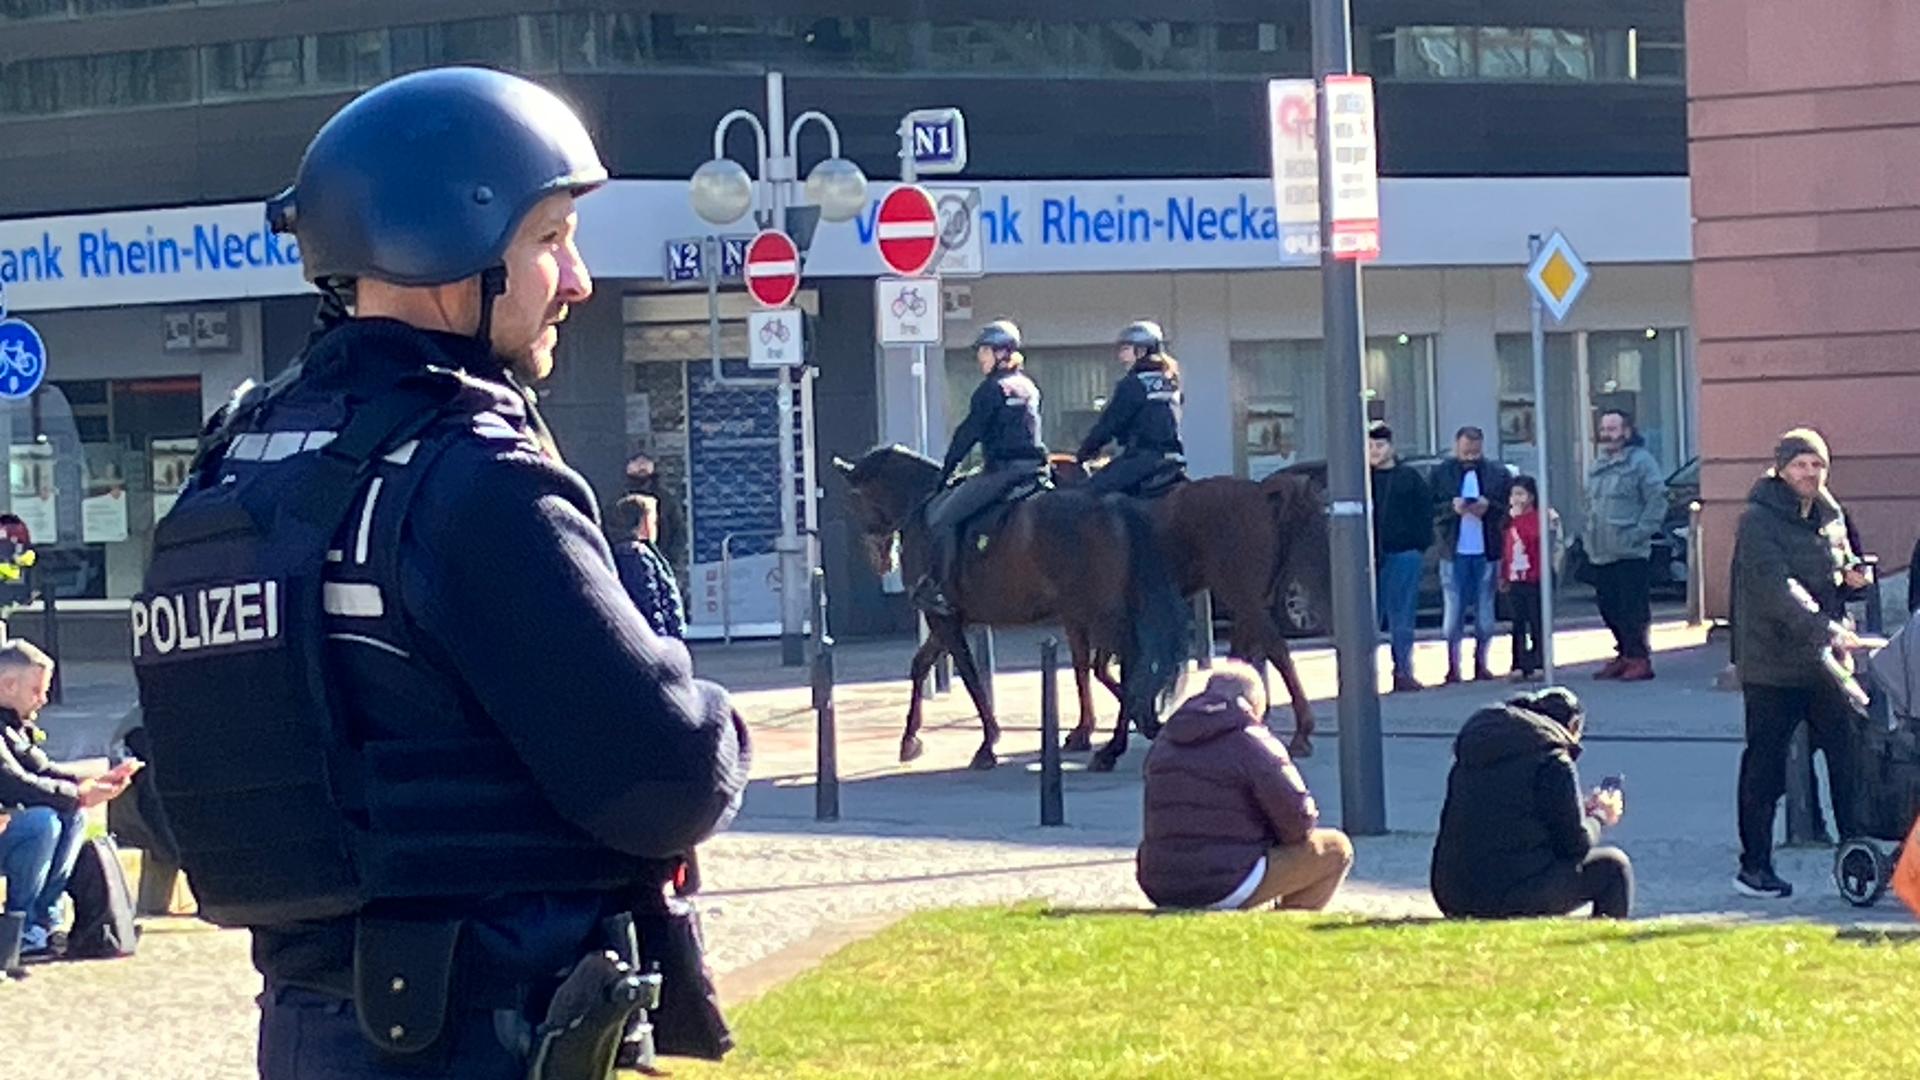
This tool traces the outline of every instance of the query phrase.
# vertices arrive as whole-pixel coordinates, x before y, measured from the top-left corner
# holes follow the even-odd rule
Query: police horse
[[[921,755],[922,687],[929,670],[942,654],[950,654],[981,719],[984,739],[969,768],[992,769],[1000,730],[964,632],[969,625],[1001,627],[1059,624],[1120,662],[1114,689],[1122,704],[1115,734],[1089,767],[1109,771],[1127,749],[1130,722],[1149,738],[1157,734],[1159,706],[1184,672],[1189,607],[1160,564],[1151,521],[1142,509],[1124,500],[1103,500],[1086,493],[1049,490],[991,508],[967,524],[957,564],[950,571],[952,615],[928,615],[930,637],[913,656],[910,672],[912,692],[899,758],[908,762]],[[883,574],[894,568],[895,539],[906,580],[913,580],[925,569],[932,539],[926,524],[927,502],[939,493],[941,465],[898,445],[875,448],[853,463],[836,457],[833,464],[848,484],[849,515],[863,533],[872,566]]]
[[[1168,574],[1185,597],[1206,589],[1230,616],[1229,654],[1257,665],[1271,661],[1283,680],[1293,705],[1295,732],[1288,749],[1297,758],[1311,755],[1315,718],[1288,649],[1289,628],[1319,630],[1312,615],[1329,610],[1324,569],[1328,555],[1327,525],[1319,497],[1308,478],[1278,473],[1259,482],[1232,477],[1210,477],[1147,488],[1141,504],[1150,510]],[[1119,693],[1108,669],[1111,657],[1068,630],[1080,703],[1079,722],[1062,744],[1066,751],[1087,751],[1095,725],[1089,674]],[[1069,455],[1051,456],[1056,482],[1066,491],[1086,482],[1089,471]]]

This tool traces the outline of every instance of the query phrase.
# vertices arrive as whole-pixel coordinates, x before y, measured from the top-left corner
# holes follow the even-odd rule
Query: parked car
[[[1685,596],[1688,580],[1688,542],[1691,518],[1690,505],[1700,498],[1700,459],[1695,457],[1668,476],[1666,482],[1668,501],[1667,511],[1652,541],[1650,584],[1653,592],[1664,597]],[[1591,584],[1583,538],[1575,537],[1567,554],[1565,573],[1574,580]]]

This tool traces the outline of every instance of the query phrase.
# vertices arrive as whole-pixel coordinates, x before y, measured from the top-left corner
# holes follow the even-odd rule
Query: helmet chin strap
[[[480,316],[473,338],[490,352],[492,348],[491,337],[494,302],[504,294],[507,286],[505,266],[496,266],[482,272],[480,276]]]

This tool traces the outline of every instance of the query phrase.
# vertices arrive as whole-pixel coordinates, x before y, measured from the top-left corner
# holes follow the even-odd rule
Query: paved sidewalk
[[[705,849],[707,927],[713,962],[727,991],[764,986],[814,943],[918,908],[1038,898],[1074,908],[1138,907],[1144,902],[1133,884],[1131,854],[1139,834],[1141,742],[1113,774],[1088,774],[1073,754],[1066,784],[1067,827],[1037,826],[1037,675],[1012,664],[1036,639],[1006,635],[997,695],[1009,725],[1000,768],[983,774],[963,768],[978,741],[978,727],[959,695],[931,705],[926,757],[904,768],[895,761],[907,689],[897,675],[905,647],[875,645],[845,650],[841,694],[842,821],[813,821],[813,725],[806,688],[794,685],[770,645],[698,650],[701,671],[735,686],[757,738],[754,785],[739,823]],[[1634,857],[1640,887],[1637,913],[1720,918],[1794,918],[1848,924],[1859,916],[1832,891],[1824,851],[1786,851],[1780,869],[1801,888],[1792,901],[1770,905],[1738,899],[1728,889],[1736,852],[1733,822],[1739,698],[1709,689],[1724,651],[1683,626],[1664,625],[1656,633],[1660,679],[1647,685],[1596,684],[1583,677],[1608,650],[1600,633],[1572,630],[1560,636],[1561,657],[1578,664],[1563,676],[1588,698],[1594,741],[1581,763],[1589,782],[1609,772],[1627,775],[1628,814],[1615,837]],[[152,921],[139,957],[126,961],[41,967],[26,984],[0,987],[0,1047],[33,1046],[31,1061],[7,1060],[0,1076],[67,1080],[80,1062],[92,1076],[223,1080],[251,1076],[254,976],[244,936],[179,919]],[[1425,873],[1451,751],[1446,737],[1477,705],[1510,691],[1505,685],[1449,688],[1383,699],[1390,836],[1360,838],[1354,878],[1335,904],[1341,910],[1385,916],[1433,914]],[[1319,753],[1302,765],[1330,823],[1340,820],[1339,757],[1332,702],[1324,701]],[[1315,697],[1332,697],[1332,655],[1307,649],[1302,673]],[[1440,646],[1428,642],[1418,654],[1421,674],[1436,677],[1445,663]],[[1907,923],[1893,907],[1881,907],[1872,918]],[[1074,701],[1063,672],[1063,708]],[[1291,727],[1283,709],[1274,724]]]

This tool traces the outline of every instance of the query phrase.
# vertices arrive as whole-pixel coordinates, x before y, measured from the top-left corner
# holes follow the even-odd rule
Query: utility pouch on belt
[[[425,921],[367,918],[357,919],[353,976],[356,1013],[363,1035],[383,1051],[395,1054],[417,1054],[427,1049],[443,1034],[448,1013],[455,953],[462,924],[456,921]]]
[[[622,1043],[636,1014],[658,1006],[661,983],[658,973],[641,974],[636,968],[637,950],[630,917],[620,916],[607,920],[606,930],[615,947],[586,957],[577,964],[555,992],[544,1021],[533,1031],[528,1080],[611,1080]],[[643,1042],[639,1059],[626,1062],[627,1067],[652,1065],[651,1032],[642,1022],[637,1033]]]

